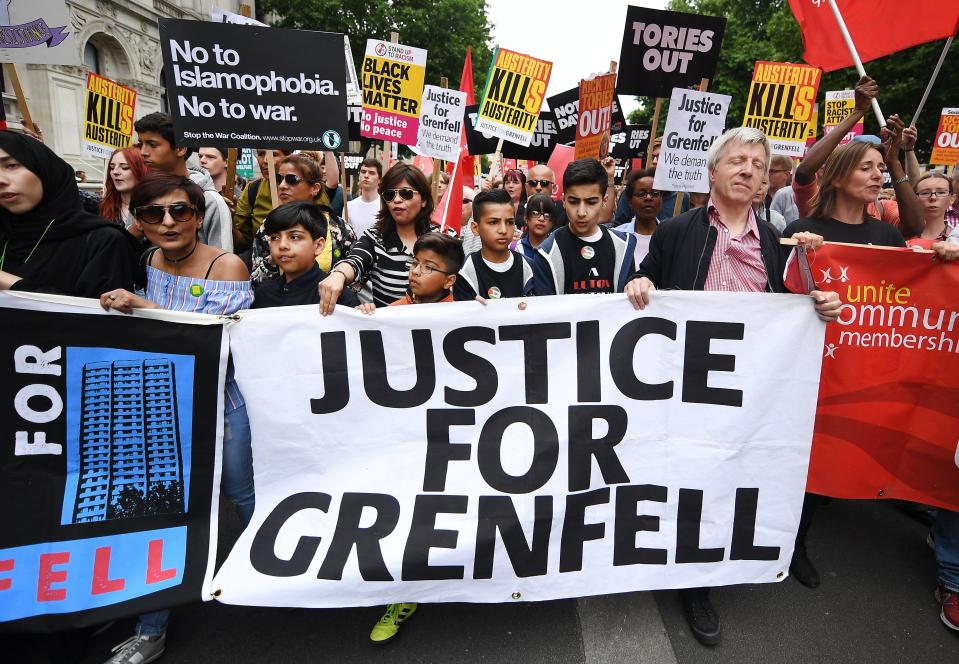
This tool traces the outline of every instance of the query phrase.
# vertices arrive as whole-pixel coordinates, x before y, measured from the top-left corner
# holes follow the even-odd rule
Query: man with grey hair
[[[756,218],[752,205],[753,196],[758,192],[769,170],[770,148],[765,135],[757,129],[740,127],[728,131],[715,140],[708,153],[707,164],[711,189],[710,198],[706,205],[661,223],[653,233],[648,254],[624,290],[635,308],[642,309],[650,304],[650,293],[657,289],[669,289],[744,292],[785,292],[783,281],[785,254],[779,247],[779,233],[768,223]],[[716,645],[721,639],[720,619],[710,601],[708,587],[680,590],[683,608],[691,630],[696,638],[705,645]],[[841,303],[837,293],[813,291],[811,295],[820,318],[828,323],[837,319]],[[822,237],[811,233],[800,233],[793,237],[814,247],[821,245]]]

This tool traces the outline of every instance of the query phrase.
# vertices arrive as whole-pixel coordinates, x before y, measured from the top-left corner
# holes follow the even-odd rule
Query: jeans
[[[959,592],[959,513],[942,509],[938,509],[933,531],[936,558],[938,567],[938,582],[947,590],[954,592]]]
[[[255,502],[250,425],[245,404],[225,414],[224,422],[221,491],[234,502],[242,525],[244,529],[250,522],[254,509]],[[139,633],[143,636],[158,636],[165,633],[170,615],[169,609],[139,615]]]

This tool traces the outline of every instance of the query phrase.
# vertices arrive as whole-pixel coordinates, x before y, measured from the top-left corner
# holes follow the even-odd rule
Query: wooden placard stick
[[[236,181],[236,176],[237,164],[239,152],[237,148],[228,148],[227,161],[227,172],[224,190],[221,194],[228,196],[233,200]]]
[[[39,131],[35,123],[33,122],[17,71],[14,63],[4,63],[3,66],[5,74],[12,84],[21,115],[23,125],[31,131],[39,135]]]
[[[502,151],[504,142],[504,138],[499,138],[497,144],[490,170],[490,176],[491,178],[497,173],[501,172],[502,162]]]
[[[266,150],[267,157],[269,182],[268,183],[271,192],[272,208],[279,206],[278,189],[276,181],[276,167],[272,148]]]
[[[673,212],[673,217],[677,216],[681,213],[684,197],[684,193],[682,192],[677,193],[677,194]],[[709,85],[709,79],[703,78],[698,89],[702,92],[706,92]]]
[[[823,244],[828,245],[860,247],[872,249],[903,252],[904,247],[894,247],[878,245],[867,245],[855,243],[824,241]],[[779,244],[783,246],[797,246],[799,243],[797,239],[791,237],[789,238],[779,238]],[[932,254],[936,252],[931,250],[921,249],[914,247],[907,249],[914,253],[925,253]]]
[[[347,223],[349,222],[347,204],[347,177],[345,165],[345,159],[346,153],[341,151],[340,156],[340,186],[343,192],[343,220]]]
[[[651,123],[650,144],[657,136],[658,127],[663,103],[663,98],[657,96],[655,103],[654,112]]]

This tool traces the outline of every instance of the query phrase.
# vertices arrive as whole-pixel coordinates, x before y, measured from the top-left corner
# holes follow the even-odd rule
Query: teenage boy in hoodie
[[[609,175],[601,163],[592,157],[571,161],[563,175],[564,204],[568,225],[558,228],[539,247],[534,263],[534,290],[537,296],[559,294],[594,293],[621,293],[634,269],[633,257],[636,240],[631,234],[624,234],[598,224],[607,194]]]
[[[167,173],[189,178],[203,189],[206,206],[205,217],[197,238],[200,242],[232,252],[233,248],[233,223],[229,208],[223,198],[217,191],[212,179],[204,170],[188,168],[186,162],[194,148],[176,146],[172,120],[168,114],[156,112],[146,115],[135,122],[134,128],[137,132],[141,155],[151,171]]]
[[[329,275],[319,268],[316,259],[323,251],[327,233],[328,219],[323,211],[313,203],[300,201],[287,203],[276,208],[267,216],[263,224],[273,263],[279,267],[282,273],[274,278],[265,280],[255,290],[253,309],[271,307],[319,304],[318,283]],[[344,288],[336,304],[355,308],[359,303],[356,293],[352,288]]]

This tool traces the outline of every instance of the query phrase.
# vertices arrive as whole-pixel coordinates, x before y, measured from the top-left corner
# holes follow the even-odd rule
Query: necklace
[[[31,250],[24,261],[24,265],[28,262],[44,238],[49,229],[54,223],[55,219],[51,219],[36,243]],[[6,253],[9,240],[4,243],[2,254],[0,254],[0,271],[2,271],[5,260]]]
[[[193,246],[189,252],[184,256],[180,258],[174,259],[169,257],[161,250],[164,260],[170,264],[175,267],[179,264],[191,257],[195,251],[199,243],[195,240]]]

